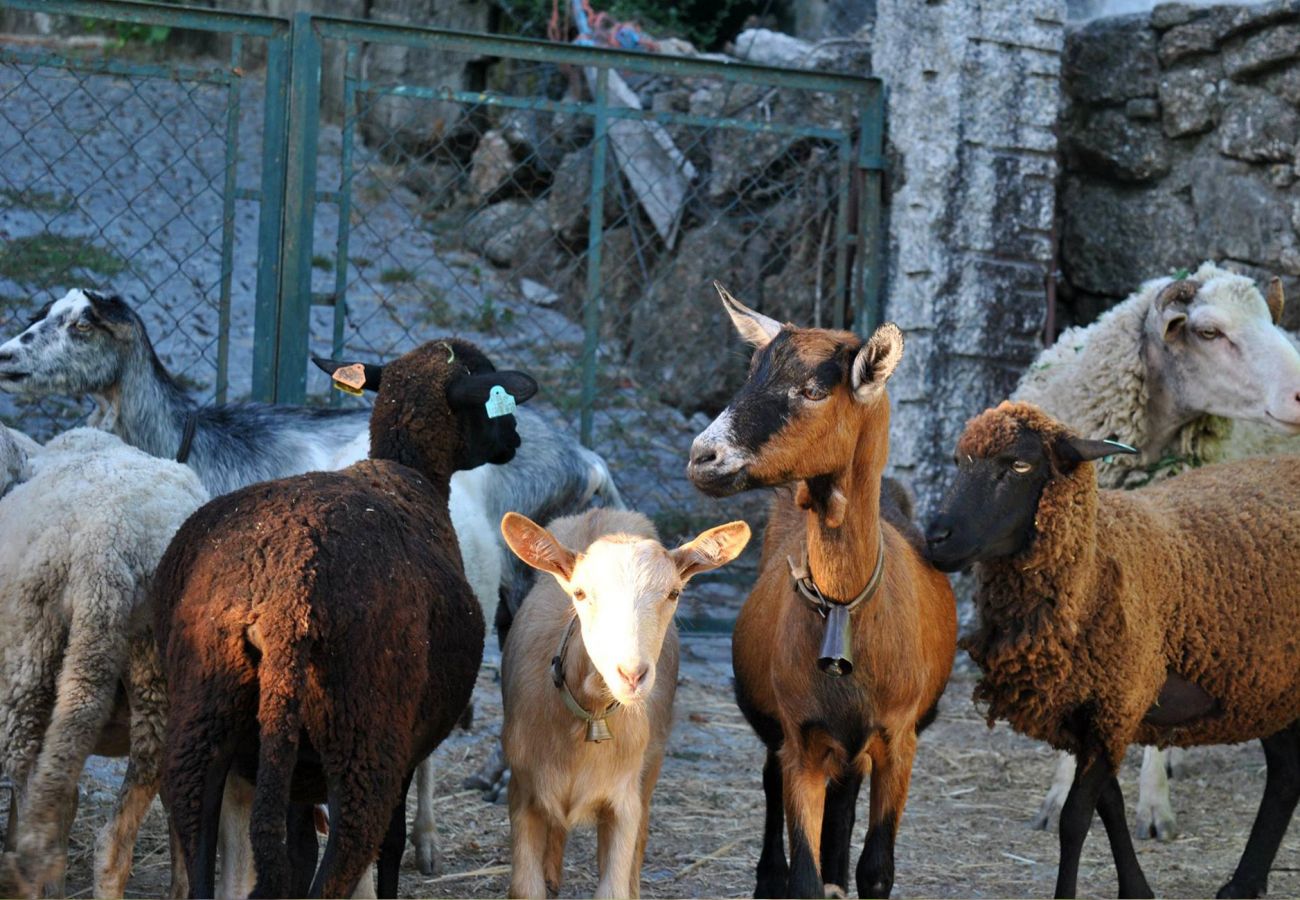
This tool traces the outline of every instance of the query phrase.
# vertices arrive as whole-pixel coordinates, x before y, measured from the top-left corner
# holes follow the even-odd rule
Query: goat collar
[[[884,556],[883,530],[879,535],[877,559],[874,569],[865,587],[851,600],[843,601],[824,595],[815,582],[808,567],[808,551],[805,543],[800,564],[796,564],[792,557],[787,557],[795,589],[810,603],[812,607],[825,621],[823,637],[817,660],[817,666],[825,674],[835,677],[851,674],[854,667],[852,656],[852,635],[850,615],[853,610],[876,594],[882,581]]]
[[[570,641],[578,624],[576,616],[569,623],[565,630],[556,654],[551,660],[551,674],[553,683],[560,691],[566,707],[574,716],[586,723],[585,741],[596,743],[613,740],[614,736],[611,732],[606,721],[607,717],[617,712],[621,705],[618,701],[612,700],[595,714],[590,713],[579,704],[566,683],[563,672],[564,661]]]
[[[196,429],[198,415],[196,410],[191,410],[187,416],[178,450],[175,458],[176,462],[183,464],[188,461]]]

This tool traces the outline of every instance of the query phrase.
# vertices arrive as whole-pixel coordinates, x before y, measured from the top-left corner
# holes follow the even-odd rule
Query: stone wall
[[[932,508],[950,474],[951,451],[964,422],[987,405],[1006,396],[1039,348],[1046,307],[1046,280],[1052,266],[1052,233],[1057,173],[1056,138],[1064,12],[1064,0],[1011,0],[996,4],[964,0],[920,4],[909,0],[879,0],[874,43],[875,73],[884,78],[889,90],[887,131],[891,157],[886,317],[904,329],[907,343],[902,366],[891,383],[894,406],[890,467],[915,487],[922,513]]]
[[[1068,102],[1060,123],[1065,170],[1060,198],[1063,323],[1091,321],[1097,313],[1130,293],[1142,280],[1215,258],[1256,277],[1279,274],[1290,297],[1300,296],[1300,97],[1300,0],[1284,0],[1256,5],[1208,7],[1165,3],[1147,14],[1098,20],[1071,32],[1067,37],[1063,83]],[[1300,326],[1300,304],[1291,303],[1287,323]]]

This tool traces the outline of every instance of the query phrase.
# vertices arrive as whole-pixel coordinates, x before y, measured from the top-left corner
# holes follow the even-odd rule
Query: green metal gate
[[[383,360],[442,333],[459,333],[483,343],[491,355],[536,372],[544,385],[543,410],[609,458],[631,502],[655,515],[668,533],[690,527],[694,498],[679,478],[684,441],[735,384],[745,355],[718,312],[712,278],[771,315],[866,331],[880,319],[883,89],[874,79],[301,14],[288,19],[148,3],[75,0],[0,0],[0,7],[197,34],[202,59],[180,62],[0,45],[0,160],[0,210],[21,240],[48,234],[80,251],[33,274],[0,249],[0,334],[12,334],[18,317],[71,286],[97,281],[156,311],[149,324],[166,362],[215,402],[244,397],[281,402],[341,402],[309,365],[310,352]],[[138,134],[115,140],[123,161],[73,174],[48,126],[66,126],[92,159],[95,129],[114,129],[118,106],[94,98],[118,95],[139,101]],[[40,433],[68,414],[46,407],[16,411],[21,424]],[[173,250],[175,221],[194,232],[192,244]],[[101,202],[93,194],[116,179],[130,186]],[[162,134],[174,151],[151,169]],[[90,112],[78,115],[75,98],[85,94]]]

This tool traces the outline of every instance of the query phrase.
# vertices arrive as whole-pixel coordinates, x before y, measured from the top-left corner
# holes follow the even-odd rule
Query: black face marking
[[[747,453],[756,455],[761,447],[787,424],[800,401],[791,396],[812,382],[828,393],[846,381],[847,373],[843,354],[838,354],[810,368],[797,352],[791,332],[784,330],[754,355],[748,379],[729,406],[731,413],[731,439],[736,446]]]
[[[926,530],[927,558],[941,571],[956,572],[976,562],[1016,555],[1029,547],[1036,533],[1035,518],[1043,489],[1053,474],[1052,462],[1040,436],[1031,431],[1022,430],[1009,450],[990,458],[958,459],[958,475]],[[1016,472],[1013,467],[1017,462],[1031,466],[1027,472]]]

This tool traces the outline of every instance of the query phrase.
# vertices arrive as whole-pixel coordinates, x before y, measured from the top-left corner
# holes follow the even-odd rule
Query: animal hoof
[[[1176,818],[1167,803],[1150,805],[1139,803],[1136,820],[1135,833],[1139,839],[1147,839],[1154,838],[1161,842],[1167,842],[1173,840],[1177,835],[1177,829]]]
[[[499,742],[479,770],[465,779],[462,785],[468,789],[475,789],[480,790],[489,795],[489,802],[494,801],[504,785],[503,779],[508,771],[501,746]]]
[[[1037,814],[1029,821],[1029,827],[1034,830],[1045,831],[1055,831],[1059,820],[1060,808],[1049,798]]]
[[[415,844],[417,867],[421,874],[432,877],[440,874],[439,859],[434,841],[430,838],[423,838]]]
[[[1172,747],[1167,751],[1166,760],[1167,775],[1172,778],[1181,779],[1188,777],[1190,767],[1187,761],[1187,750],[1179,747]]]
[[[1216,895],[1217,898],[1254,898],[1262,896],[1264,890],[1237,883],[1235,879],[1230,881],[1220,888]]]
[[[835,898],[835,900],[846,900],[847,896],[846,890],[838,885],[828,883],[824,885],[824,898]]]

